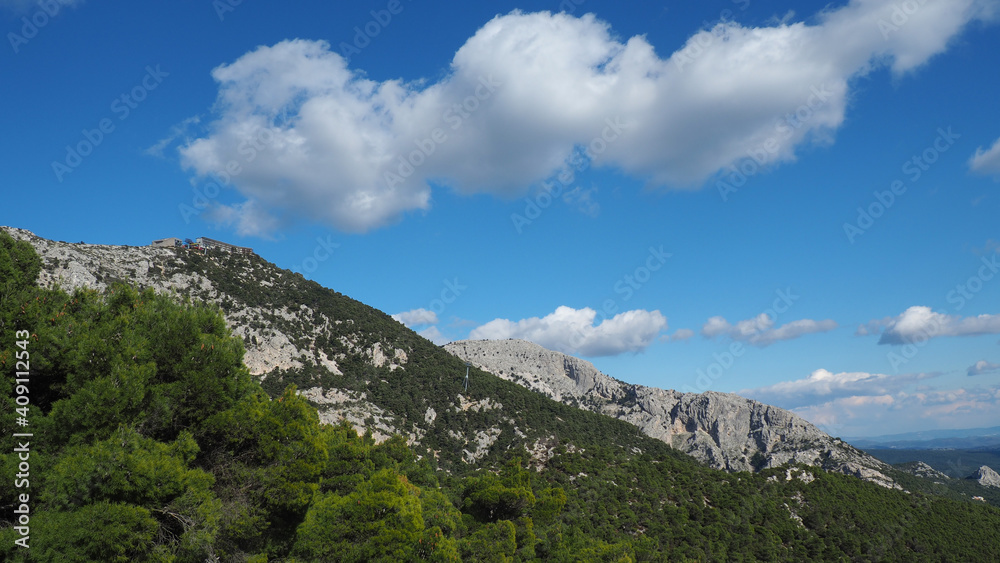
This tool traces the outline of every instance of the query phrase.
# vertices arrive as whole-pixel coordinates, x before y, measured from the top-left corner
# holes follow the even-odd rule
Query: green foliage
[[[33,526],[32,560],[42,562],[95,561],[114,563],[126,563],[134,561],[174,561],[162,546],[155,543],[159,524],[147,509],[128,504],[102,501],[86,505],[74,510],[53,512],[46,511],[37,516]]]
[[[530,473],[520,467],[520,459],[516,458],[509,462],[500,475],[492,473],[471,477],[467,480],[464,493],[463,509],[481,522],[495,522],[499,520],[515,520],[536,504],[536,499],[531,489]]]
[[[312,504],[298,532],[293,554],[312,560],[323,560],[353,562],[380,561],[406,561],[414,557],[424,526],[418,489],[392,470],[385,469],[377,472],[369,479],[359,485],[355,491],[345,496],[330,493],[320,494]]]
[[[461,554],[464,560],[503,563],[513,561],[516,550],[516,529],[514,524],[508,520],[502,520],[498,522],[486,524],[473,534],[464,539],[460,543]]]
[[[7,232],[0,232],[0,310],[6,310],[6,302],[34,286],[37,277],[41,269],[41,260],[30,244],[25,241],[15,241]],[[0,316],[0,330],[6,332],[10,325],[10,317]]]

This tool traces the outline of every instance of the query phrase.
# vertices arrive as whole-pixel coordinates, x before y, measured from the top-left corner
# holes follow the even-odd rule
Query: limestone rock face
[[[852,475],[891,488],[900,488],[887,474],[888,465],[823,432],[794,413],[733,394],[710,392],[694,394],[624,383],[600,372],[589,362],[541,347],[523,340],[461,341],[447,344],[444,349],[486,371],[544,394],[556,400],[624,420],[638,427],[642,432],[694,457],[713,467],[730,471],[755,471],[790,463],[800,463]]]
[[[983,486],[1000,488],[1000,475],[989,466],[983,465],[974,473],[968,477],[968,478],[976,481]]]
[[[919,477],[930,479],[936,481],[942,481],[950,479],[948,475],[935,469],[929,465],[921,461],[917,461],[908,467],[904,466],[903,471]]]

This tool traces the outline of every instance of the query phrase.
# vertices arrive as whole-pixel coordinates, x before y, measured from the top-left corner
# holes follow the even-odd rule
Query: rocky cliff
[[[1000,475],[989,466],[983,465],[974,473],[968,477],[968,479],[974,480],[983,486],[1000,488]]]
[[[731,394],[712,392],[693,394],[624,383],[600,372],[589,362],[544,348],[523,340],[497,341],[459,341],[444,346],[448,351],[486,371],[544,394],[556,400],[626,421],[636,426],[643,432],[714,467],[731,471],[754,471],[790,463],[801,463],[857,476],[890,488],[899,488],[888,475],[888,465],[823,432],[792,412]]]

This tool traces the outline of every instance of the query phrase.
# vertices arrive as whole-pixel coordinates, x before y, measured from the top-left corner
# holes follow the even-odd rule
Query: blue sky
[[[837,436],[1000,425],[1000,105],[1000,2],[987,0],[792,2],[746,0],[693,3],[580,0],[480,4],[409,1],[270,3],[228,0],[172,3],[0,0],[0,23],[7,39],[2,56],[4,202],[0,221],[58,241],[143,245],[156,238],[209,236],[254,248],[262,257],[393,315],[439,343],[468,338],[522,338],[591,360],[603,371],[625,381],[666,388],[736,392],[794,410]]]

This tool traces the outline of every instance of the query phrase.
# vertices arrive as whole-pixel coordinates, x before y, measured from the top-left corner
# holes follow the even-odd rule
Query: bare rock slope
[[[1000,488],[1000,475],[989,466],[983,465],[973,474],[967,478],[977,481],[981,486]]]
[[[643,432],[714,467],[730,471],[755,471],[788,463],[801,463],[852,475],[892,488],[900,488],[887,474],[888,465],[823,432],[794,413],[732,394],[712,392],[694,394],[624,383],[600,372],[589,362],[551,350],[523,340],[459,341],[444,346],[448,351],[482,369],[503,378],[542,393],[556,400],[620,419],[635,425]]]

